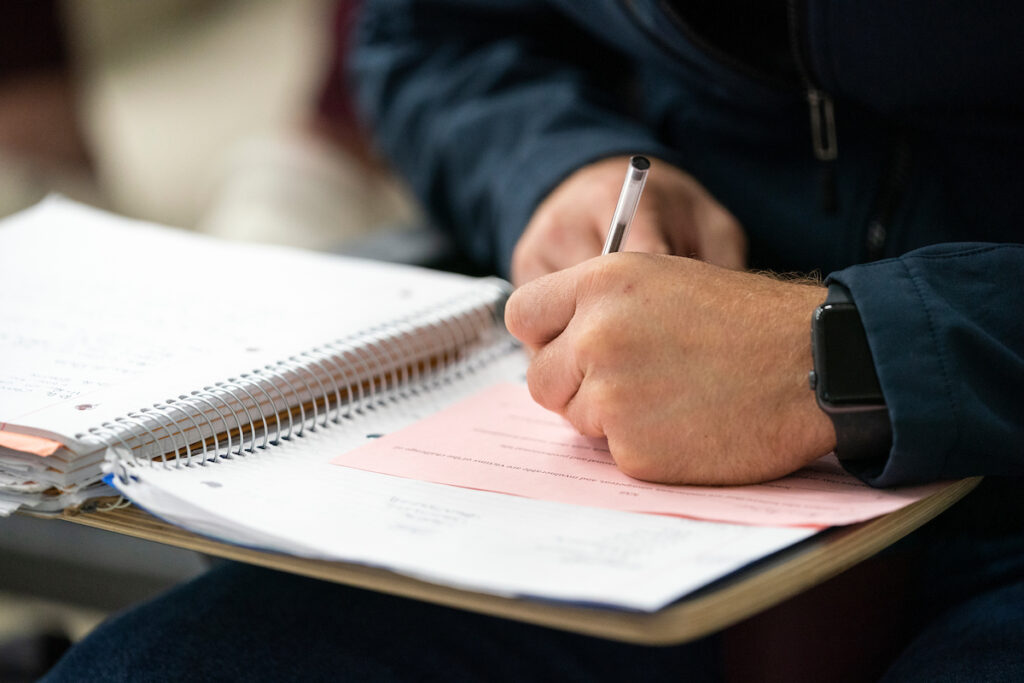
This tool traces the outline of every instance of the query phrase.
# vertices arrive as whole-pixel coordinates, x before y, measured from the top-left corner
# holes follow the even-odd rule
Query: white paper
[[[318,450],[325,466],[298,468],[293,458],[232,468],[219,465],[177,473],[145,473],[141,481],[123,489],[135,502],[160,517],[229,542],[302,556],[355,562],[378,566],[439,583],[498,594],[610,605],[651,612],[723,575],[814,533],[809,529],[730,525],[565,505],[389,477],[325,465],[334,450],[327,444],[310,441],[304,451]]]
[[[378,410],[351,423],[318,432],[243,458],[193,468],[135,468],[139,481],[119,486],[124,494],[157,516],[212,537],[244,545],[314,558],[348,561],[383,567],[430,581],[502,595],[525,596],[653,611],[721,576],[815,533],[808,529],[730,525],[553,503],[397,478],[331,465],[329,459],[377,434],[387,433],[494,380],[495,376],[513,376],[525,361],[516,353],[491,368],[426,398],[395,403],[394,410]]]
[[[6,497],[0,497],[0,517],[4,517],[8,516],[17,510],[21,506],[23,501],[18,500],[18,501],[5,498]]]
[[[66,444],[78,433],[132,411],[136,411],[394,319],[481,290],[477,280],[449,274],[331,256],[287,248],[226,242],[117,217],[59,199],[51,199],[0,224],[0,424],[18,425],[26,432],[63,436]]]

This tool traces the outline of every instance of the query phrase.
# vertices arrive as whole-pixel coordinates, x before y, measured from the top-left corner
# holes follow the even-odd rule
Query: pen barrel
[[[603,254],[613,253],[619,251],[625,242],[637,208],[646,180],[649,168],[649,162],[641,157],[634,157],[634,161],[630,165],[627,171],[617,205],[608,232]],[[638,163],[636,159],[642,159],[643,163]]]

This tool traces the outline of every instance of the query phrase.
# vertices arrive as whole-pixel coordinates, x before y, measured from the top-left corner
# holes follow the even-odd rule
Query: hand
[[[807,379],[811,367],[810,324],[812,313],[828,293],[820,286],[781,281],[769,276],[727,270],[690,259],[659,255],[622,253],[599,257],[524,285],[513,294],[505,310],[508,329],[535,352],[527,377],[531,394],[539,404],[564,416],[585,436],[607,436],[612,455],[622,471],[639,479],[669,483],[738,484],[766,481],[790,473],[835,448],[835,436],[830,419],[818,408]]]
[[[511,261],[511,277],[514,284],[522,284],[542,275],[569,267],[601,253],[629,161],[628,155],[605,159],[583,167],[564,180],[536,209],[516,247]],[[742,269],[746,264],[746,238],[738,221],[689,175],[666,162],[652,160],[652,167],[625,247],[632,251],[690,256],[727,268]]]

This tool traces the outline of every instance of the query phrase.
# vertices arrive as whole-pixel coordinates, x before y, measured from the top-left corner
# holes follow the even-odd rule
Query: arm
[[[613,457],[623,470],[638,478],[677,483],[734,484],[762,481],[789,473],[835,447],[835,434],[827,417],[817,406],[806,380],[812,363],[809,345],[810,315],[826,296],[822,287],[777,280],[768,276],[728,271],[689,259],[616,253],[531,282],[515,292],[506,309],[507,327],[535,352],[528,375],[531,392],[539,403],[563,415],[585,435],[607,436]],[[917,250],[897,259],[849,268],[829,276],[850,288],[864,323],[893,425],[892,452],[874,462],[848,462],[844,465],[873,485],[884,486],[977,474],[1021,475],[1024,471],[1024,322],[1019,285],[1024,272],[1024,245],[944,245]]]
[[[452,230],[470,255],[521,282],[599,253],[626,163],[600,159],[639,152],[663,159],[673,158],[649,129],[630,117],[630,66],[625,56],[596,41],[576,25],[536,0],[367,0],[351,62],[360,108],[374,129],[376,139],[441,225]],[[745,243],[737,222],[685,173],[665,165],[652,174],[629,248],[698,255],[731,267],[742,266]],[[669,238],[655,231],[662,214],[683,215],[676,223],[705,222],[719,238]],[[513,252],[528,223],[529,228],[513,259]],[[725,255],[713,245],[729,243]]]
[[[598,65],[620,63],[621,57],[590,41],[578,28],[536,0],[493,0],[487,2],[460,0],[369,0],[363,7],[356,48],[351,58],[359,105],[374,129],[376,140],[442,225],[454,229],[461,244],[476,258],[507,273],[513,247],[533,211],[547,193],[574,170],[597,158],[638,150],[655,153],[662,149],[649,133],[622,113],[625,76]]]

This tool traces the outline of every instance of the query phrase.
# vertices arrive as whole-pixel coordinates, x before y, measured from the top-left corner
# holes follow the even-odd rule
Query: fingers
[[[565,274],[559,272],[537,279],[517,289],[510,298],[505,309],[506,325],[510,332],[536,352],[527,371],[527,382],[532,397],[541,406],[566,416],[568,406],[579,390],[584,378],[584,373],[578,361],[575,342],[569,328],[577,309],[574,269]]]
[[[660,218],[652,211],[640,211],[637,215],[631,227],[630,233],[623,248],[632,251],[659,254],[670,254],[672,251],[662,228]]]
[[[567,334],[563,334],[542,348],[533,358],[527,373],[528,386],[532,397],[539,405],[565,416],[567,406],[577,394],[583,381],[584,375],[576,358],[572,342]]]
[[[519,241],[513,255],[510,269],[512,282],[518,286],[540,277],[572,266],[600,254],[602,246],[601,237],[598,231],[592,227],[565,224],[553,225],[538,223],[531,226]]]
[[[630,235],[629,250],[665,253],[694,258],[730,269],[741,270],[746,267],[747,241],[739,221],[722,205],[692,176],[668,164],[659,164],[657,175],[652,171],[634,229],[636,235]]]
[[[575,273],[571,270],[555,272],[527,283],[513,292],[505,307],[505,322],[508,331],[530,348],[535,350],[559,336],[572,319],[577,306]]]
[[[538,404],[565,417],[582,435],[596,437],[604,436],[603,428],[599,415],[607,402],[599,390],[601,382],[586,382],[586,375],[578,349],[579,345],[571,325],[565,331],[540,349],[533,357],[527,372],[527,381],[530,394]]]
[[[580,379],[575,392],[569,399],[560,412],[580,434],[590,437],[606,437],[605,429],[601,417],[610,402],[609,397],[602,389],[606,385],[592,379],[584,382],[585,376],[581,371]]]
[[[701,259],[711,264],[733,270],[744,270],[747,265],[747,238],[738,221],[724,208],[716,207],[705,220],[704,229],[699,232],[699,251]]]
[[[622,172],[628,162],[628,157],[601,159],[580,168],[559,184],[537,207],[515,249],[510,267],[513,284],[520,285],[545,274],[566,268],[586,260],[601,253],[609,220],[614,210],[619,188],[622,182]]]

